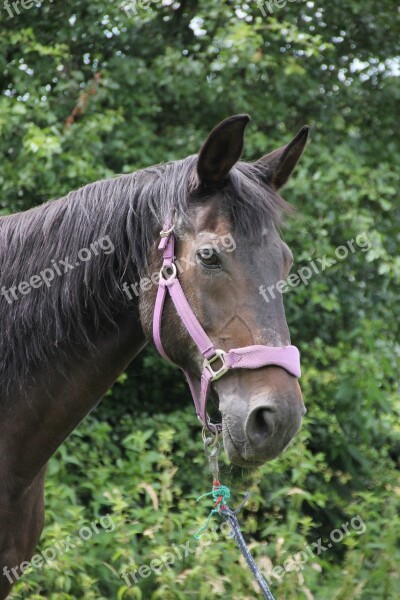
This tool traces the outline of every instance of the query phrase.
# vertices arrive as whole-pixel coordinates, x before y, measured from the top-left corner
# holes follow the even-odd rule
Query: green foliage
[[[367,527],[364,533],[352,532],[321,555],[310,558],[301,570],[289,570],[281,580],[270,579],[277,599],[393,599],[398,597],[399,531],[399,365],[400,204],[398,200],[400,152],[397,125],[399,98],[400,14],[390,1],[289,2],[264,15],[255,2],[203,0],[152,2],[150,9],[128,17],[118,1],[52,3],[44,1],[9,18],[3,5],[0,9],[0,59],[2,74],[0,103],[1,184],[0,215],[25,209],[88,182],[196,152],[209,129],[227,115],[247,111],[254,119],[246,134],[245,158],[253,159],[283,143],[305,122],[312,126],[312,141],[284,195],[299,209],[282,233],[295,255],[294,272],[321,257],[335,258],[335,250],[364,233],[371,244],[355,251],[284,295],[293,342],[302,349],[303,370],[302,385],[308,412],[302,431],[284,456],[253,473],[241,473],[225,464],[222,482],[232,487],[234,506],[248,488],[252,496],[242,515],[243,528],[259,563],[267,573],[320,539],[327,541],[332,531],[359,515]],[[214,528],[201,542],[201,550],[129,586],[120,573],[134,571],[187,542],[196,547],[192,534],[204,521],[210,507],[194,502],[209,486],[197,423],[181,375],[150,350],[138,358],[104,401],[67,440],[50,462],[46,488],[46,527],[38,550],[42,551],[69,535],[76,540],[80,528],[110,514],[116,529],[100,532],[61,555],[43,569],[32,568],[16,585],[13,598],[36,600],[254,598],[253,584],[231,540]]]
[[[209,484],[209,477],[194,433],[192,409],[188,407],[165,415],[135,416],[135,432],[131,432],[132,416],[122,417],[118,429],[92,414],[60,449],[50,463],[46,487],[47,525],[38,549],[40,553],[68,535],[76,542],[79,530],[104,515],[112,515],[113,527],[98,533],[52,561],[42,570],[32,568],[16,586],[13,597],[41,600],[131,598],[252,598],[254,585],[237,552],[236,547],[220,524],[219,518],[215,516],[199,544],[192,536],[203,522],[211,506],[197,505],[195,500]],[[353,491],[345,500],[339,492],[351,482],[349,474],[329,466],[323,452],[314,453],[309,450],[310,434],[305,427],[298,439],[282,458],[251,473],[234,473],[228,465],[222,468],[224,481],[232,482],[232,503],[240,503],[242,492],[249,490],[251,495],[241,519],[252,549],[260,565],[267,574],[275,567],[290,563],[295,555],[321,538],[329,541],[329,533],[358,516],[365,522],[366,530],[349,527],[349,535],[326,552],[307,561],[301,570],[289,570],[280,581],[270,574],[278,598],[327,598],[335,591],[335,598],[395,598],[400,583],[396,566],[398,559],[400,489],[393,485],[392,472],[384,459],[374,456],[378,477],[372,477],[362,491]],[[168,552],[175,558],[171,567],[163,566],[143,577],[137,571],[155,559],[161,560]],[[329,528],[318,519],[328,517],[333,510],[338,512]],[[103,416],[111,410],[111,398],[102,407]],[[182,561],[175,552],[181,547]]]

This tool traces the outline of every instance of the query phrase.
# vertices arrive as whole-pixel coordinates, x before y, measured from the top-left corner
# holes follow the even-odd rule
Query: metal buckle
[[[171,228],[165,231],[163,229],[160,233],[160,237],[163,238],[168,237],[172,232],[174,228],[174,225],[172,225]]]
[[[212,374],[211,381],[215,381],[224,375],[229,369],[225,362],[224,358],[226,354],[223,350],[219,349],[215,349],[215,354],[212,358],[208,359],[204,359],[203,368],[208,370]],[[214,371],[211,365],[218,359],[222,361],[222,366],[218,370]]]

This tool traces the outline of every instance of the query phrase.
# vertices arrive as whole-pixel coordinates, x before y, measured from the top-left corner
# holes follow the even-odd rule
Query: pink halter
[[[188,332],[204,358],[203,369],[200,382],[185,371],[184,372],[191,391],[197,415],[203,426],[213,433],[222,429],[222,424],[212,424],[209,420],[206,409],[208,395],[211,383],[221,377],[231,369],[240,368],[256,369],[268,365],[276,365],[282,367],[295,377],[301,377],[299,350],[294,346],[273,347],[261,345],[256,345],[225,351],[216,349],[199,322],[191,308],[186,298],[177,276],[177,269],[175,263],[175,237],[172,227],[165,226],[160,233],[161,239],[158,249],[163,251],[163,263],[160,273],[160,278],[154,311],[153,326],[153,336],[155,344],[160,354],[169,361],[161,341],[161,323],[165,299],[168,290],[176,309]]]

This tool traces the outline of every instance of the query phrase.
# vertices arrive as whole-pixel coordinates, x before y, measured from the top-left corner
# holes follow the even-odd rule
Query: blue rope
[[[266,600],[275,600],[265,579],[260,571],[249,550],[242,534],[236,514],[237,511],[233,511],[227,506],[220,508],[219,512],[229,524],[235,540],[239,548],[262,592]]]
[[[196,502],[205,497],[212,496],[214,501],[214,507],[210,512],[206,521],[202,527],[194,534],[195,539],[200,540],[200,534],[207,528],[213,514],[219,513],[228,523],[232,532],[232,536],[235,540],[238,546],[261,590],[266,600],[274,600],[274,599],[267,583],[255,562],[248,548],[241,531],[237,517],[237,513],[241,510],[249,495],[246,493],[245,499],[239,507],[234,511],[227,506],[227,501],[230,497],[230,489],[226,486],[221,485],[218,480],[214,480],[212,491],[204,494],[197,499]]]

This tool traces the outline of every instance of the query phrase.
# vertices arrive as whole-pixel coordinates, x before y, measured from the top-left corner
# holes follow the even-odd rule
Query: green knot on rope
[[[213,480],[213,487],[211,491],[200,496],[196,501],[197,502],[205,497],[212,496],[214,503],[214,508],[210,512],[206,521],[202,527],[194,534],[194,538],[199,541],[200,535],[207,527],[213,514],[218,513],[222,507],[226,506],[227,502],[230,497],[230,490],[226,485],[221,485],[218,480]]]

